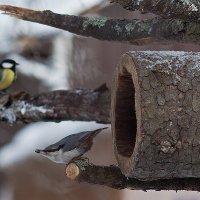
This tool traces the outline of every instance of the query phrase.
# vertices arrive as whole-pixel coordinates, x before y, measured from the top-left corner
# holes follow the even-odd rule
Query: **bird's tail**
[[[91,131],[93,136],[94,137],[103,130],[109,128],[107,127],[103,127],[105,128],[101,128]]]
[[[90,149],[93,143],[93,138],[99,133],[103,130],[108,128],[109,127],[106,127],[98,129],[91,131],[90,132],[90,133],[86,135],[86,136],[82,138],[81,146],[87,149],[87,151]]]

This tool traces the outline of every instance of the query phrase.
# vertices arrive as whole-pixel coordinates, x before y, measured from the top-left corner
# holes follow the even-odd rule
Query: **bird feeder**
[[[112,89],[111,118],[115,154],[119,167],[124,175],[146,181],[161,179],[195,177],[200,177],[200,53],[163,51],[145,51],[143,52],[130,52],[123,55],[116,70]]]

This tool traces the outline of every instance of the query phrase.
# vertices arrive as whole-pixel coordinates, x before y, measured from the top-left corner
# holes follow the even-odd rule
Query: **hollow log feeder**
[[[130,177],[146,181],[161,179],[177,178],[200,177],[200,53],[165,51],[145,51],[143,52],[130,52],[123,55],[116,71],[112,90],[111,111],[111,118],[114,148],[119,167],[124,175]]]

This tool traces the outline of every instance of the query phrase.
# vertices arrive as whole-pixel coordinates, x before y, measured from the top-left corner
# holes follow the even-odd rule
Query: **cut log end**
[[[77,179],[78,175],[79,177],[80,171],[80,170],[78,166],[74,163],[70,163],[70,164],[66,166],[66,173],[67,177],[71,180],[73,180]]]
[[[137,147],[137,139],[140,137],[138,133],[140,126],[140,119],[141,113],[140,103],[139,84],[137,78],[137,73],[133,66],[132,68],[133,62],[129,56],[125,55],[122,60],[126,62],[121,63],[117,70],[112,90],[111,110],[112,118],[111,122],[112,124],[112,128],[114,139],[115,154],[117,158],[120,167],[123,173],[127,176],[130,174],[130,170],[132,169],[132,165],[130,161],[132,156],[137,150],[136,145]]]
[[[158,179],[182,178],[191,177],[200,177],[199,166],[200,160],[198,155],[200,147],[199,143],[200,127],[199,115],[200,107],[200,97],[199,93],[200,83],[200,70],[199,65],[200,53],[178,52],[172,52],[168,51],[162,52],[155,52],[145,51],[143,52],[131,52],[126,54],[122,57],[119,65],[116,70],[112,89],[111,106],[111,118],[114,148],[118,164],[123,174],[127,176],[147,181]]]

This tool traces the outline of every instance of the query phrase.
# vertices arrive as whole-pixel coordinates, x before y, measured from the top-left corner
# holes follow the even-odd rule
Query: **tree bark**
[[[0,6],[0,10],[5,11],[5,14],[16,17],[23,20],[35,22],[47,25],[61,29],[83,36],[90,37],[90,36],[101,40],[116,41],[124,41],[139,45],[143,45],[152,41],[175,40],[185,42],[189,41],[192,42],[200,43],[200,23],[190,22],[178,19],[163,19],[155,18],[143,21],[141,20],[115,19],[111,19],[104,17],[83,17],[68,15],[63,15],[54,13],[48,10],[44,11],[36,11],[28,9],[4,5],[6,6]]]
[[[158,191],[163,190],[181,190],[200,191],[200,179],[198,178],[179,178],[167,179],[151,181],[141,181],[134,178],[128,178],[122,174],[119,168],[115,166],[97,166],[82,160],[77,160],[69,164],[66,168],[66,174],[69,179],[78,181],[79,182],[86,182],[92,184],[96,184],[110,187],[116,189],[123,189],[142,190],[146,191],[147,190],[154,190]]]
[[[63,90],[48,92],[34,96],[28,94],[23,92],[19,92],[14,94],[6,95],[0,97],[0,120],[5,121],[12,124],[16,122],[21,122],[26,123],[40,121],[52,121],[57,122],[67,120],[91,121],[95,121],[101,123],[110,123],[110,92],[104,84],[103,86],[95,90],[83,89],[68,90]]]
[[[110,2],[114,3],[114,2],[119,4],[125,8],[125,9],[133,11],[138,10],[139,10],[143,13],[147,13],[150,12],[163,17],[166,18],[174,18],[187,20],[195,22],[199,22],[200,10],[200,2],[195,0],[190,0],[184,1],[180,0],[174,1],[168,0],[162,1],[164,0],[133,0],[135,1],[129,0],[113,0]]]
[[[165,52],[143,51],[145,52],[131,52],[124,55],[116,71],[112,94],[111,111],[111,119],[115,152],[119,166],[123,173],[127,176],[147,181],[158,179],[180,178],[193,177],[200,177],[200,145],[199,141],[200,135],[200,72],[199,64],[200,58],[200,53],[176,52],[169,51]]]

